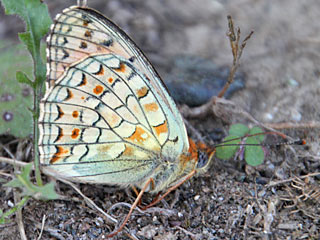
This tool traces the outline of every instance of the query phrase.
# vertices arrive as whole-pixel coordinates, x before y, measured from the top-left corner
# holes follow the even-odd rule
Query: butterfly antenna
[[[283,138],[286,139],[287,139],[286,135],[283,134],[278,132],[262,132],[264,133],[259,133],[248,135],[241,137],[230,139],[214,145],[214,147],[233,146],[238,146],[242,145],[247,146],[271,146],[290,145],[304,145],[306,144],[306,140],[304,139],[299,139],[283,142],[272,143],[268,144],[264,143],[250,144],[246,143],[232,144],[225,144],[227,143],[236,140],[242,140],[245,138],[261,135],[265,135],[269,134],[278,135]]]
[[[77,0],[77,6],[80,7],[87,7],[87,0]]]

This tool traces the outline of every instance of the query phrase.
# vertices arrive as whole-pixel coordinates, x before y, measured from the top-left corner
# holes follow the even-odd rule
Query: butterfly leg
[[[196,170],[191,171],[188,175],[186,175],[184,179],[183,179],[179,182],[173,186],[168,189],[161,197],[157,196],[150,204],[143,208],[143,210],[150,208],[152,206],[153,206],[159,202],[166,197],[169,193],[177,188],[192,177],[193,176],[196,174]]]
[[[149,184],[154,184],[154,181],[151,177],[146,183],[144,187],[142,188],[135,201],[132,205],[129,212],[123,222],[117,230],[115,230],[105,237],[110,238],[116,235],[124,228],[130,217],[133,211],[139,203],[141,199],[143,194],[146,190],[148,188]]]
[[[139,194],[139,193],[136,187],[135,186],[131,186],[132,189],[136,195],[137,197]],[[155,183],[153,179],[154,178],[150,178],[151,180],[150,185],[151,183],[151,189],[154,189],[155,187]],[[138,204],[139,208],[140,207],[142,203],[141,204],[142,199],[143,198],[141,198]],[[158,193],[154,200],[152,201],[154,201],[159,197],[160,193]],[[147,208],[145,207],[141,207],[141,210],[145,210]]]

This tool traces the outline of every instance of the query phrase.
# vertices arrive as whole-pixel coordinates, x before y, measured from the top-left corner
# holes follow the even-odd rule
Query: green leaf
[[[46,68],[41,58],[40,47],[40,41],[47,32],[52,22],[48,12],[47,6],[39,0],[2,0],[3,6],[4,4],[6,14],[16,14],[21,17],[24,21],[26,25],[26,32],[22,33],[19,33],[20,40],[24,43],[31,54],[33,59],[36,66],[35,70],[36,80],[36,84],[42,84],[45,78],[45,74]]]
[[[3,185],[3,186],[8,187],[23,187],[23,184],[19,179],[15,178],[14,179]]]
[[[9,15],[10,14],[16,14],[20,16],[25,22],[26,26],[26,32],[19,34],[20,39],[24,42],[34,57],[36,56],[38,50],[34,48],[37,46],[40,48],[40,41],[47,32],[52,22],[48,12],[47,6],[39,0],[1,0],[5,8],[5,13]]]
[[[5,184],[4,185],[4,186],[9,187],[17,187],[21,189],[22,189],[22,196],[31,196],[38,199],[49,200],[51,200],[59,198],[59,196],[55,191],[54,187],[54,183],[49,183],[43,186],[38,186],[33,184],[30,180],[30,174],[32,170],[32,163],[31,163],[22,168],[22,172],[16,176],[16,178]]]
[[[231,125],[231,126],[229,130],[229,135],[233,135],[238,137],[242,137],[249,132],[249,128],[246,126],[242,124],[235,124]]]
[[[17,79],[19,83],[24,83],[30,86],[31,87],[33,87],[34,84],[33,83],[25,73],[21,71],[17,71],[16,74],[16,79]]]
[[[36,197],[38,199],[50,200],[54,200],[59,198],[59,196],[56,192],[54,187],[54,183],[52,182],[49,183],[43,186],[37,188],[38,195],[37,193],[34,197]]]
[[[257,166],[263,163],[264,159],[264,152],[261,146],[246,146],[245,149],[245,160],[247,163],[248,164],[252,166]],[[246,144],[260,144],[260,142],[258,139],[254,138],[249,138],[246,140]]]
[[[4,224],[9,222],[7,221],[6,220],[2,209],[0,209],[0,224]]]
[[[221,158],[219,159],[227,160],[231,158],[236,152],[239,148],[240,139],[232,140],[239,137],[237,136],[227,136],[223,141],[221,147],[220,145],[216,147],[216,157]],[[229,141],[230,140],[232,141]],[[229,142],[226,142],[227,141]],[[231,145],[233,146],[230,146]]]
[[[9,182],[5,184],[4,185],[4,186],[9,187],[22,187],[27,184],[24,183],[26,182],[30,182],[30,175],[32,168],[33,163],[30,163],[28,164],[22,168],[22,170],[21,174],[18,175],[17,178],[15,178]]]
[[[251,128],[249,132],[249,135],[253,135],[259,133],[264,133],[264,132],[260,127],[256,127],[256,126],[252,128]],[[264,134],[260,135],[254,136],[257,140],[261,142],[265,139],[265,135]]]

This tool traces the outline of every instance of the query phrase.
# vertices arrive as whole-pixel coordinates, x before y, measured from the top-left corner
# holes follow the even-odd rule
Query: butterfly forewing
[[[188,140],[184,124],[181,116],[174,102],[167,92],[165,87],[157,73],[142,52],[130,38],[118,27],[104,16],[92,9],[76,7],[72,7],[65,10],[55,18],[55,23],[52,27],[52,31],[48,38],[47,60],[48,64],[48,74],[49,85],[53,85],[56,80],[60,77],[70,65],[84,58],[93,54],[99,54],[112,53],[126,59],[131,63],[133,68],[136,69],[148,79],[150,85],[154,92],[157,92],[161,105],[166,105],[173,117],[168,117],[167,128],[169,128],[170,139],[174,139],[179,143],[179,147],[174,147],[179,152],[188,151]],[[164,147],[164,152],[172,152],[171,147]]]

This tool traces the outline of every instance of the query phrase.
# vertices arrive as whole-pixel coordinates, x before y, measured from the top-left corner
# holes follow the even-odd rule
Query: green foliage
[[[41,44],[41,40],[48,30],[52,21],[48,12],[47,6],[39,0],[2,0],[3,6],[4,4],[6,14],[17,14],[25,23],[26,27],[26,31],[18,34],[21,41],[27,48],[32,57],[34,69],[33,68],[34,81],[30,80],[25,73],[20,71],[16,75],[19,81],[32,86],[33,92],[33,124],[34,148],[36,178],[38,184],[42,186],[42,182],[39,167],[38,152],[38,148],[37,144],[38,140],[38,126],[39,104],[39,96],[41,92],[41,88],[46,78],[46,66],[41,57],[41,53],[40,48]]]
[[[21,46],[16,46],[0,54],[1,87],[0,92],[0,112],[7,110],[6,114],[10,110],[13,114],[7,116],[6,122],[13,122],[10,126],[0,123],[0,134],[6,132],[10,133],[18,137],[24,137],[32,132],[32,116],[33,118],[34,152],[35,160],[35,172],[37,185],[33,184],[30,179],[31,168],[32,164],[29,164],[22,169],[22,173],[17,175],[15,178],[3,186],[12,187],[20,189],[23,197],[19,203],[6,212],[0,211],[0,224],[6,222],[6,218],[20,209],[21,209],[30,197],[47,200],[52,199],[56,199],[59,197],[54,190],[54,183],[49,183],[43,186],[40,174],[38,156],[38,130],[39,96],[46,77],[46,66],[43,60],[43,51],[41,51],[41,40],[48,31],[49,27],[52,22],[48,12],[47,6],[39,0],[1,0],[7,14],[17,14],[24,22],[26,26],[26,31],[19,34],[19,38],[31,55],[32,61],[26,53],[22,54],[16,54],[16,49],[21,50]],[[30,94],[26,95],[26,88],[30,90]],[[13,81],[15,76],[18,81]],[[33,109],[30,107],[33,101]]]
[[[240,139],[235,139],[239,137],[234,135],[230,135],[223,139],[224,143],[216,149],[216,155],[218,158],[226,160],[226,159],[230,159],[236,152],[239,149]]]
[[[22,191],[22,195],[25,196],[30,196],[38,199],[47,200],[57,199],[60,196],[55,192],[53,183],[49,183],[43,186],[38,186],[33,184],[30,180],[30,175],[32,168],[32,162],[24,167],[23,168],[21,174],[17,174],[16,178],[5,184],[3,185],[7,187],[11,187],[20,188]]]
[[[19,203],[15,206],[11,208],[6,212],[2,212],[4,211],[1,209],[0,210],[0,224],[5,224],[9,222],[7,219],[9,216],[13,214],[17,211],[22,208],[29,198],[30,197],[27,196],[23,197]]]
[[[30,58],[22,45],[9,46],[0,42],[0,94],[0,134],[8,133],[17,137],[24,138],[31,134],[32,130],[32,113],[28,110],[32,108],[32,89],[28,86],[24,84],[18,84],[15,78],[17,68],[26,73],[24,76],[32,76],[32,62]]]
[[[229,135],[233,135],[238,137],[242,137],[243,136],[249,132],[249,128],[246,126],[242,124],[235,124],[231,125],[231,126],[229,130]]]
[[[264,160],[264,152],[261,145],[259,146],[264,139],[264,134],[253,136],[252,135],[263,133],[262,129],[258,127],[254,127],[250,129],[246,126],[242,124],[235,124],[230,127],[229,131],[229,135],[223,140],[223,144],[218,146],[216,149],[216,156],[221,159],[226,160],[230,159],[231,157],[235,155],[237,151],[239,151],[240,147],[244,147],[244,157],[248,165],[255,166],[262,164]],[[245,145],[240,146],[240,142]],[[258,146],[251,146],[256,145]]]
[[[261,146],[245,146],[245,159],[247,163],[248,164],[252,166],[257,166],[263,163],[264,157],[264,152]],[[249,137],[246,141],[246,144],[261,144],[261,143],[257,138],[253,137]]]
[[[34,116],[34,129],[37,129],[38,98],[34,98],[33,102],[33,95],[38,96],[45,80],[46,66],[42,59],[41,48],[41,40],[47,32],[52,21],[48,13],[47,6],[38,0],[1,0],[7,14],[16,14],[26,23],[26,31],[18,34],[20,39],[31,55],[33,63],[21,45],[15,46],[10,46],[0,43],[1,52],[0,57],[1,64],[0,67],[0,82],[1,86],[0,93],[0,134],[6,133],[11,134],[17,137],[27,137],[32,131],[32,116]],[[32,101],[34,106],[32,115],[28,110],[32,108]],[[14,79],[16,77],[19,82],[24,84],[22,85],[18,84]],[[37,142],[37,133],[34,140]]]
[[[45,79],[46,68],[41,58],[40,47],[40,42],[44,35],[47,33],[52,21],[49,15],[48,10],[46,5],[40,2],[40,0],[2,0],[3,6],[4,4],[6,14],[16,14],[21,17],[24,21],[26,25],[26,32],[19,33],[19,37],[21,41],[25,44],[33,59],[35,68],[34,70],[35,76],[35,84],[37,85],[42,84]]]

